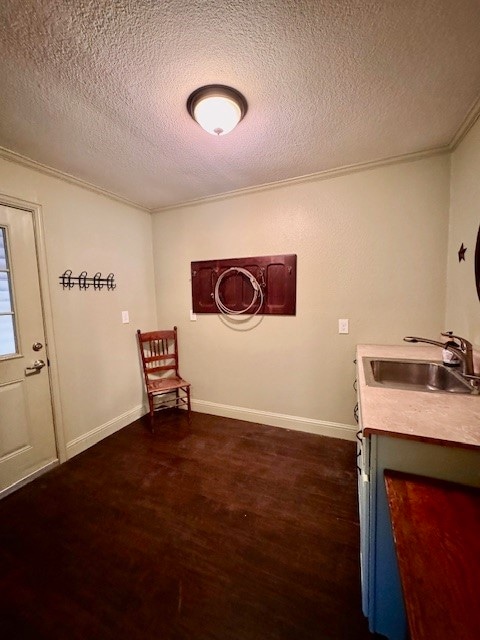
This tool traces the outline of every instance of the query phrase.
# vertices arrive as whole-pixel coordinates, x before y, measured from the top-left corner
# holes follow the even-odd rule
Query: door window
[[[13,301],[11,275],[9,264],[7,244],[7,235],[5,227],[0,227],[0,357],[5,356],[13,355],[17,353],[17,348],[15,324],[15,314]]]

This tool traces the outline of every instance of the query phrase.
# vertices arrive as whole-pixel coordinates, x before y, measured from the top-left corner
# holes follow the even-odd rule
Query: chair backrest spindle
[[[178,367],[177,332],[177,326],[172,330],[157,331],[144,333],[137,329],[137,335],[145,378],[147,385],[151,375],[158,377],[166,375],[173,372],[174,375],[179,376]]]

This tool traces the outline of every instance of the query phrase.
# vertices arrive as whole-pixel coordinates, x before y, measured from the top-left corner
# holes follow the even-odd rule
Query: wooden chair
[[[163,330],[143,333],[137,329],[137,336],[142,360],[146,389],[148,397],[151,420],[155,411],[171,408],[187,407],[189,420],[191,411],[190,394],[190,384],[179,376],[178,363],[177,326],[172,330]],[[154,403],[154,399],[159,400]]]

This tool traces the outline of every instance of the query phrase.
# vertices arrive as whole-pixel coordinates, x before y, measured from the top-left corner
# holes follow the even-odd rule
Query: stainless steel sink
[[[443,365],[442,363],[417,360],[379,358],[363,357],[365,376],[367,385],[420,391],[433,392],[461,393],[466,394],[472,393],[472,386],[456,371]]]

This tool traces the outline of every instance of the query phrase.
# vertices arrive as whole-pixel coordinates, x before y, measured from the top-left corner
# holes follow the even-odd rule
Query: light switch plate
[[[126,324],[129,323],[129,312],[127,311],[122,311],[122,323]]]
[[[338,333],[341,334],[348,334],[349,332],[349,320],[347,319],[339,319],[338,322]]]
[[[197,319],[197,314],[195,313],[191,310],[190,311],[190,321],[196,321]]]

